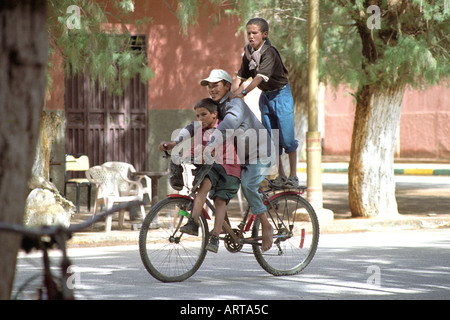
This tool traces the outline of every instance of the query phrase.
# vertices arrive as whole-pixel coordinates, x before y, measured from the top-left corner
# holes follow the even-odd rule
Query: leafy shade
[[[368,1],[340,1],[342,14],[351,18],[353,22],[350,28],[355,28],[358,32],[362,48],[361,54],[362,64],[359,73],[360,85],[372,85],[383,87],[395,85],[402,87],[408,85],[415,88],[436,84],[450,76],[449,62],[450,36],[450,25],[447,20],[450,15],[450,8],[446,7],[444,1],[429,1],[414,0],[410,1],[374,1],[380,8],[380,28],[368,28],[368,21],[373,13],[369,13],[365,10],[369,5]]]
[[[320,1],[320,68],[319,75],[322,82],[333,85],[348,85],[354,88],[365,85],[384,87],[394,84],[398,86],[409,86],[417,88],[436,84],[450,77],[450,26],[448,22],[450,14],[450,5],[443,0],[426,1],[418,0],[388,1],[341,0],[337,1]],[[239,0],[227,1],[209,0],[216,6],[228,6],[226,12],[241,17],[242,25],[240,30],[245,30],[245,24],[251,18],[258,16],[265,18],[270,24],[269,36],[272,42],[281,52],[292,73],[306,81],[307,59],[308,27],[307,23],[308,13],[308,0],[263,0],[257,1]],[[183,6],[178,8],[184,18],[179,22],[186,28],[198,19],[198,0],[183,1]],[[380,28],[368,28],[368,21],[374,13],[367,10],[370,5],[376,5],[380,10]]]
[[[49,0],[48,11],[50,45],[51,43],[50,54],[58,53],[61,55],[66,75],[83,73],[87,72],[90,76],[93,84],[98,82],[102,88],[106,88],[113,93],[120,94],[128,84],[130,79],[139,74],[143,82],[147,81],[154,75],[152,71],[147,65],[146,50],[136,50],[132,45],[132,37],[126,26],[130,13],[134,11],[134,0],[114,0],[108,2],[109,8],[114,10],[114,14],[108,12],[106,4],[96,0]],[[79,8],[79,20],[76,11],[67,10],[70,8]],[[114,28],[110,27],[112,23],[120,27]],[[80,24],[75,26],[74,21]],[[133,20],[133,24],[139,23]]]

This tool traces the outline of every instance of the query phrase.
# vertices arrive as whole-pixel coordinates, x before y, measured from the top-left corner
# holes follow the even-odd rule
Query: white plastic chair
[[[128,182],[130,180],[136,181],[140,183],[142,187],[143,193],[144,195],[147,194],[149,203],[151,203],[152,195],[151,182],[151,178],[147,176],[137,176],[137,180],[132,180],[132,173],[136,172],[134,166],[128,163],[124,162],[106,162],[101,165],[103,166],[116,169],[120,172],[121,177],[125,177],[128,181],[119,178],[119,191],[123,196],[131,195],[135,194],[135,191],[129,189],[130,185]]]
[[[137,181],[133,181],[121,175],[119,170],[110,167],[102,166],[95,166],[86,171],[86,176],[88,180],[97,185],[97,190],[94,208],[94,216],[102,202],[107,210],[113,207],[114,203],[128,202],[136,200],[141,201],[143,200],[143,189],[141,183]],[[106,218],[105,229],[106,232],[111,232],[112,216],[110,215]],[[124,210],[119,212],[119,228],[122,230],[124,218]],[[126,190],[128,190],[127,194],[121,193],[119,190],[119,185],[126,183],[128,184],[121,186]],[[145,217],[145,209],[143,205],[140,206],[142,217]]]

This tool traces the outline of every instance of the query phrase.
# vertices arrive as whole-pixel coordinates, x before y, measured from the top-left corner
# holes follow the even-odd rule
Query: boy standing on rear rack
[[[249,43],[244,47],[245,53],[242,59],[242,63],[237,75],[240,80],[233,82],[231,98],[238,97],[243,99],[251,90],[257,87],[262,91],[260,96],[259,105],[261,113],[261,121],[270,133],[272,129],[278,129],[280,133],[279,166],[279,175],[271,182],[278,187],[289,187],[294,188],[298,187],[297,168],[297,154],[298,142],[295,138],[294,123],[294,104],[292,95],[288,81],[288,70],[284,65],[277,49],[272,46],[268,38],[269,26],[266,20],[259,18],[254,18],[248,21],[246,28]],[[290,173],[289,177],[286,176],[281,159],[283,149],[289,155]],[[239,92],[239,87],[249,78],[253,78],[252,82],[243,90]]]

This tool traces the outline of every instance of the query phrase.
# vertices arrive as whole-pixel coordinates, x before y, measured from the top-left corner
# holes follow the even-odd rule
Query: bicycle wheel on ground
[[[178,198],[166,198],[155,205],[144,219],[140,233],[139,240],[139,249],[141,258],[145,267],[150,274],[157,279],[163,282],[177,282],[186,280],[196,272],[202,263],[206,255],[205,247],[208,239],[208,226],[205,217],[201,215],[199,221],[199,236],[186,235],[178,230],[188,221],[187,214],[192,208],[192,200],[181,197]]]
[[[274,242],[272,248],[266,252],[262,252],[260,245],[253,245],[253,252],[257,261],[264,270],[276,276],[291,275],[299,274],[311,261],[317,249],[319,237],[319,226],[317,217],[314,210],[310,204],[300,196],[295,194],[287,194],[272,197],[271,202],[274,209],[278,212],[278,217],[273,211],[270,204],[266,205],[275,223],[274,230]],[[260,219],[255,219],[252,231],[252,237],[256,237],[261,236]],[[269,221],[273,224],[272,220],[269,215]]]

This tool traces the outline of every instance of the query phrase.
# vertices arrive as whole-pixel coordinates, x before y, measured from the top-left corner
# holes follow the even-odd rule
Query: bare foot
[[[270,225],[269,227],[263,228],[262,231],[262,251],[264,252],[268,250],[272,247],[273,241],[273,229]]]

